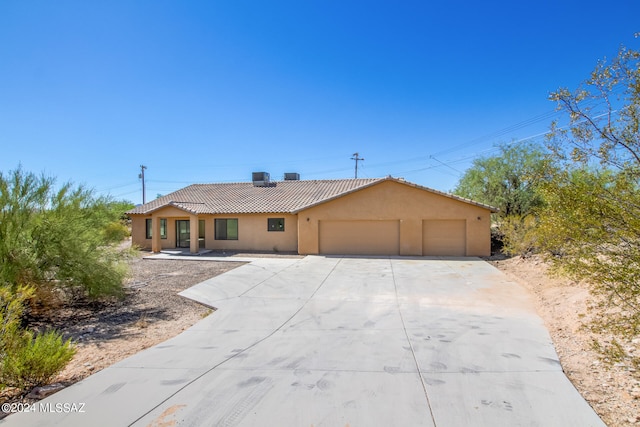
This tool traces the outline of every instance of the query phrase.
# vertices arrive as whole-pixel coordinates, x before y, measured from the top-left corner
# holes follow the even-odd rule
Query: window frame
[[[239,240],[239,229],[238,218],[214,218],[214,240]],[[235,223],[235,237],[229,238],[229,226],[231,220],[231,224]],[[223,220],[225,224],[224,227],[224,236],[222,236],[221,230],[219,224],[222,224]]]
[[[281,217],[279,218],[267,218],[267,231],[270,232],[284,232],[285,230],[285,218]]]
[[[145,218],[145,239],[152,239],[153,229],[153,218]],[[167,239],[167,218],[160,218],[160,239]]]

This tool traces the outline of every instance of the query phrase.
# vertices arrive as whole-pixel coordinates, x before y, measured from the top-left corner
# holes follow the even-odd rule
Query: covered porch
[[[174,217],[162,218],[158,215],[152,215],[150,219],[146,219],[147,236],[151,236],[151,252],[158,253],[165,249],[174,249],[182,251],[188,249],[190,253],[196,254],[205,248],[206,222],[204,218],[201,218],[197,215],[192,214],[185,218],[184,217],[178,218]],[[151,232],[149,233],[149,227],[151,227]]]

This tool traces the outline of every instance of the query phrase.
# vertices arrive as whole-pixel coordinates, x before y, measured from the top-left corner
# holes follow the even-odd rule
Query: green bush
[[[0,359],[3,359],[6,354],[16,348],[21,331],[20,325],[24,309],[23,305],[27,300],[33,296],[34,292],[33,288],[21,286],[14,293],[9,286],[0,286]]]
[[[120,221],[115,221],[117,222],[112,222],[106,225],[104,231],[106,239],[110,241],[121,241],[130,236],[130,231],[126,224]]]
[[[23,331],[15,350],[5,355],[0,368],[0,379],[3,385],[21,388],[29,388],[48,384],[67,364],[73,358],[75,351],[70,340],[63,341],[62,336],[53,330],[36,336],[30,331]]]
[[[62,336],[54,331],[49,331],[43,334],[37,335],[30,331],[22,329],[20,324],[25,302],[34,295],[33,288],[21,286],[14,292],[7,286],[0,286],[0,388],[8,386],[12,387],[25,388],[47,384],[57,373],[61,371],[72,358],[75,352],[70,340],[63,341]]]
[[[548,136],[547,146],[556,162],[561,166],[541,190],[548,207],[541,212],[538,234],[541,248],[555,270],[577,280],[583,280],[591,285],[591,292],[596,298],[593,326],[595,330],[613,334],[622,344],[633,342],[640,332],[640,52],[622,47],[615,58],[598,62],[592,73],[574,90],[560,88],[549,96],[565,114],[567,123],[555,121]],[[614,340],[600,347],[611,362],[621,359],[626,347]],[[628,356],[636,366],[640,363],[638,353]]]
[[[502,218],[499,227],[500,233],[502,234],[503,250],[507,255],[514,256],[516,255],[525,256],[532,254],[536,251],[538,245],[536,232],[537,220],[533,215],[521,216],[514,215]]]
[[[6,284],[15,289],[23,283],[38,288],[50,288],[80,290],[93,299],[103,296],[122,295],[122,281],[126,274],[126,253],[117,249],[127,231],[123,214],[131,205],[124,202],[115,202],[105,198],[96,197],[87,189],[66,184],[56,190],[53,178],[41,177],[18,169],[5,175],[0,172],[0,284]]]
[[[591,284],[591,292],[600,298],[603,304],[596,308],[600,314],[595,322],[602,328],[628,339],[634,339],[640,332],[640,194],[638,190],[636,177],[622,172],[600,171],[585,168],[564,171],[543,191],[549,203],[548,207],[541,212],[539,224],[536,232],[542,251],[554,270],[579,281],[583,280]]]

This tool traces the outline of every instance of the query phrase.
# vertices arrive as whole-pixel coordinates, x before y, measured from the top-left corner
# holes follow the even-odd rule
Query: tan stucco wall
[[[297,216],[288,214],[279,214],[234,214],[210,216],[207,221],[206,240],[206,247],[212,249],[246,250],[269,251],[281,251],[285,252],[297,250]],[[214,229],[214,218],[238,218],[238,240],[215,240]],[[267,231],[268,218],[285,218],[285,229],[283,232],[275,231]]]
[[[146,249],[151,249],[151,240],[146,241],[145,236],[146,232],[145,227],[145,222],[146,216],[138,215],[131,215],[131,222],[132,244],[141,248]]]
[[[338,220],[400,220],[400,255],[422,255],[423,230],[423,220],[436,219],[453,219],[466,220],[466,256],[490,256],[490,211],[483,208],[395,181],[384,181],[370,187],[302,211],[298,215],[298,251],[302,254],[319,254],[319,221]]]
[[[243,250],[266,251],[297,251],[297,216],[289,214],[230,214],[226,215],[198,215],[197,220],[205,220],[205,248],[217,250]],[[144,249],[152,249],[152,239],[146,239],[145,226],[145,220],[149,218],[167,218],[167,239],[161,239],[161,249],[176,248],[176,220],[190,220],[194,217],[182,210],[172,207],[158,210],[151,215],[132,215],[132,243]],[[215,240],[214,218],[238,218],[238,240]],[[284,232],[274,231],[267,231],[268,218],[285,218],[285,228]]]

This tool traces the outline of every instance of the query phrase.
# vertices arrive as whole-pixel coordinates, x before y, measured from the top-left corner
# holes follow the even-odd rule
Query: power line
[[[400,175],[434,169],[443,166],[447,167],[457,172],[461,175],[464,173],[450,166],[450,165],[475,159],[483,155],[500,150],[501,146],[494,146],[494,147],[474,153],[474,154],[453,160],[443,162],[439,160],[433,155],[429,156],[429,158],[435,160],[441,164],[437,165],[430,165],[426,167],[396,173],[393,175]],[[552,133],[552,131],[547,131],[533,135],[506,143],[506,145],[515,145],[534,140],[541,137],[544,137]],[[620,110],[614,110],[603,113],[594,116],[593,119],[598,119],[609,114],[619,114]],[[557,128],[557,131],[564,130],[576,125],[585,122],[584,121],[572,124]]]
[[[448,148],[432,154],[434,156],[438,156],[459,150],[463,148],[468,148],[469,146],[478,144],[487,140],[497,138],[506,135],[515,131],[542,121],[551,119],[553,117],[560,114],[556,109],[536,116],[494,132]]]
[[[438,163],[403,171],[391,173],[396,176],[440,168],[447,168],[459,175],[464,173],[450,165],[462,163],[499,150],[501,148],[495,146],[488,149],[477,151],[473,154],[450,160],[440,160],[442,155],[447,154],[476,145],[492,138],[497,138],[508,134],[564,113],[559,110],[553,110],[535,116],[504,128],[470,140],[465,143],[453,146],[428,155],[418,156],[399,160],[368,164],[368,169],[426,161],[432,160]],[[338,172],[346,172],[348,168],[329,169],[304,172],[306,176],[315,176]],[[506,145],[512,145],[539,138],[548,135],[551,131],[547,131],[506,143]],[[357,151],[351,159],[356,162],[355,176],[364,171],[359,163],[365,159],[360,157]],[[152,180],[145,179],[149,182],[167,184],[193,184],[193,181],[178,181]],[[596,108],[603,104],[601,100],[587,100],[582,105]],[[339,158],[331,155],[321,158],[316,158],[308,160],[335,160]],[[277,164],[287,164],[297,162],[305,162],[306,158],[302,160],[289,160],[278,162]],[[227,179],[219,182],[239,182],[243,179]],[[122,184],[103,191],[124,187],[131,184]],[[608,114],[604,113],[594,117],[598,118]],[[620,112],[616,110],[612,110],[613,115]],[[147,191],[143,183],[143,194]],[[567,129],[568,125],[557,129]],[[224,169],[229,165],[219,165]],[[128,192],[120,195],[127,195],[133,192]],[[141,164],[141,168],[147,168]],[[141,173],[139,178],[143,178]],[[146,199],[145,194],[142,199]],[[446,172],[441,170],[442,174]]]
[[[131,182],[124,184],[120,184],[108,187],[102,189],[98,189],[95,191],[102,192],[108,192],[112,190],[126,187],[136,185],[136,186],[139,185],[135,182]]]
[[[443,162],[439,160],[433,156],[430,156],[430,159],[432,159],[444,166],[447,167],[452,170],[460,174],[464,173],[460,171],[450,166],[450,165]]]
[[[115,198],[120,198],[120,197],[136,193],[140,190],[137,189],[135,190],[124,193],[123,193],[116,195],[111,196]]]

